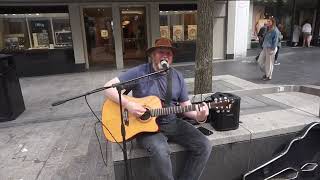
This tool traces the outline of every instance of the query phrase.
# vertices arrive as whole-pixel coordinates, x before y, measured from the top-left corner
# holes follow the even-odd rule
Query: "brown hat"
[[[174,54],[176,49],[176,48],[172,46],[172,41],[170,39],[164,38],[160,38],[155,40],[155,45],[152,47],[146,50],[146,54],[149,56],[152,52],[154,50],[157,48],[166,48],[171,49]]]

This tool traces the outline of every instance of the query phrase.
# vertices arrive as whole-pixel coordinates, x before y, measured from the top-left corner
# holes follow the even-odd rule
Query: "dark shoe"
[[[269,77],[263,76],[262,80],[267,81],[272,79]]]
[[[275,61],[274,64],[275,65],[280,65],[280,62]]]
[[[265,74],[262,78],[262,80],[266,79],[267,78]]]

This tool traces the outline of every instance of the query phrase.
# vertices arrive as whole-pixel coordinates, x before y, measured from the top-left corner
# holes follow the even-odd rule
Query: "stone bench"
[[[272,158],[284,144],[288,142],[302,129],[308,124],[312,122],[319,121],[319,115],[320,89],[316,86],[277,86],[257,89],[232,91],[230,92],[241,97],[240,125],[238,129],[227,131],[216,131],[207,123],[201,125],[213,131],[213,134],[206,137],[211,141],[213,148],[211,156],[201,178],[202,180],[217,179],[225,180],[232,179],[240,179],[245,173]],[[128,156],[131,167],[133,179],[145,180],[156,179],[149,168],[151,163],[149,158],[147,152],[140,148],[134,141],[128,142]],[[113,143],[108,145],[109,151],[109,156],[111,172],[113,172],[116,180],[124,179],[124,167],[123,154],[118,145]],[[184,163],[184,157],[185,153],[183,147],[170,142],[171,157],[173,164],[173,170],[175,175],[179,174]],[[203,94],[189,97],[196,101],[211,94]]]

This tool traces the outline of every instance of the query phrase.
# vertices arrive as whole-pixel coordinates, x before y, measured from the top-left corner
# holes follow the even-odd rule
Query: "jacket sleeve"
[[[274,30],[271,35],[272,36],[271,39],[271,49],[274,50],[277,46],[279,38],[275,30]]]

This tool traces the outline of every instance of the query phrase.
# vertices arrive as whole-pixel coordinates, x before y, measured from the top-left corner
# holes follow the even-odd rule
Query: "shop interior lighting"
[[[120,12],[123,14],[138,14],[142,15],[143,13],[143,11],[131,10],[124,10]]]

